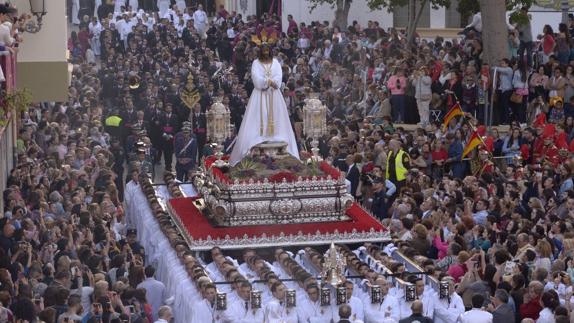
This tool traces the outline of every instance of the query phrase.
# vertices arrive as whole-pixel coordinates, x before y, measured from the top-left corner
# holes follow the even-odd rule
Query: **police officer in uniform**
[[[190,170],[194,170],[196,158],[198,148],[196,139],[191,134],[191,122],[184,122],[181,132],[177,133],[174,140],[174,150],[176,158],[176,178],[181,181],[185,181]]]
[[[137,149],[137,157],[136,161],[139,162],[139,169],[140,173],[144,173],[152,175],[153,173],[153,165],[149,159],[146,155],[146,151],[145,147],[140,147],[138,148]]]
[[[401,144],[398,140],[393,139],[389,142],[389,146],[390,150],[388,154],[386,168],[386,179],[390,180],[396,186],[398,194],[405,183],[407,173],[410,166],[410,158],[408,154],[402,149]]]
[[[105,131],[113,138],[122,138],[123,134],[122,132],[123,130],[123,119],[119,116],[118,109],[114,108],[108,117],[105,119],[104,126]]]

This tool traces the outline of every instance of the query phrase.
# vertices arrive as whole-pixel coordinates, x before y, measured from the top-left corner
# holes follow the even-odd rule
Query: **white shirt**
[[[486,311],[480,309],[476,309],[474,308],[468,311],[467,311],[460,315],[459,320],[460,323],[475,323],[479,322],[484,323],[489,323],[493,322],[493,315],[490,313]]]
[[[274,298],[265,305],[265,309],[264,314],[265,318],[264,322],[269,323],[298,323],[297,312],[296,308],[286,308],[285,304],[281,304],[277,299]]]
[[[238,270],[247,280],[251,280],[258,276],[256,274],[256,273],[250,269],[247,263],[242,263],[238,268]]]
[[[193,315],[191,323],[198,323],[221,322],[224,314],[220,312],[215,310],[215,307],[210,304],[206,299],[204,299],[194,305],[193,309]]]
[[[473,16],[472,21],[467,27],[468,28],[473,27],[476,31],[481,32],[482,32],[482,26],[481,13],[479,12]]]
[[[2,44],[6,46],[11,46],[14,41],[14,39],[11,35],[11,25],[3,23],[4,24],[0,24],[0,44]]]
[[[196,10],[193,15],[194,25],[195,28],[199,31],[203,31],[208,21],[208,18],[204,10]]]
[[[456,292],[450,295],[450,301],[447,299],[435,299],[434,306],[434,323],[456,323],[458,318],[465,310],[464,304],[462,299]]]
[[[93,36],[92,37],[96,39],[99,39],[101,31],[102,31],[102,26],[100,22],[99,21],[95,24],[92,22],[90,22],[88,26],[90,33],[92,33]]]
[[[205,269],[211,278],[211,274],[212,274],[219,271],[218,267],[217,269],[217,264],[214,262],[212,262],[205,266]]]
[[[251,307],[251,303],[240,298],[236,298],[233,302],[228,300],[228,307],[226,311],[222,315],[221,322],[238,323],[247,323],[264,322],[264,308],[254,309]]]
[[[555,319],[554,315],[550,309],[545,307],[541,312],[540,311],[539,317],[536,321],[536,323],[555,323]]]
[[[153,312],[152,311],[155,320],[157,317],[157,313],[159,309],[164,303],[166,298],[165,291],[166,289],[164,284],[160,281],[156,280],[153,277],[147,278],[136,287],[139,288],[144,288],[146,291],[146,297],[148,301],[152,308]]]
[[[390,318],[396,321],[400,320],[400,308],[398,300],[394,296],[386,295],[382,303],[378,304],[373,304],[369,301],[368,303],[364,303],[364,307],[365,323],[374,323],[383,322],[389,318]]]
[[[332,310],[334,309],[330,306],[321,306],[320,300],[313,302],[306,294],[302,301],[298,303],[296,308],[298,317],[300,322],[318,323],[329,322],[333,319]]]

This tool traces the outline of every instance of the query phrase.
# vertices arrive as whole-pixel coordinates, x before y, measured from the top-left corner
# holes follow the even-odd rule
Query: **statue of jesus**
[[[299,153],[294,133],[290,121],[286,104],[280,88],[282,80],[282,69],[280,63],[272,57],[270,46],[264,42],[260,46],[259,58],[252,63],[251,74],[254,88],[247,106],[229,161],[231,166],[235,165],[249,153],[252,147],[263,142],[287,142],[287,152],[299,160]]]

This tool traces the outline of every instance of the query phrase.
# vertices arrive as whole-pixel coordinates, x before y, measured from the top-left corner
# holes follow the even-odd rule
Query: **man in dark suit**
[[[213,83],[209,83],[207,89],[202,95],[200,100],[202,112],[206,112],[211,106],[213,103],[213,98],[215,95],[215,91]]]
[[[162,144],[160,148],[163,152],[165,163],[165,171],[172,171],[172,164],[174,148],[174,137],[176,133],[179,129],[179,121],[176,115],[172,111],[172,106],[170,103],[166,103],[165,109],[165,113],[160,117],[159,123],[163,130],[162,135]]]
[[[489,310],[492,310],[493,319],[493,323],[515,323],[515,315],[511,305],[508,304],[509,299],[509,295],[507,291],[503,289],[498,289],[495,291],[495,295],[492,299],[492,302],[489,306]]]
[[[193,108],[192,120],[192,124],[193,134],[195,135],[197,142],[197,152],[198,160],[200,161],[203,155],[203,150],[207,140],[207,121],[205,113],[201,112],[201,103],[196,103]]]
[[[360,179],[360,172],[358,164],[362,161],[362,156],[358,154],[356,155],[348,155],[346,158],[346,162],[348,166],[348,171],[346,177],[346,179],[350,181],[351,185],[351,190],[350,194],[356,198],[357,194],[357,189],[359,185]]]
[[[338,323],[351,323],[351,322],[350,318],[352,314],[352,310],[351,306],[345,303],[346,304],[342,304],[339,308],[339,313],[340,321],[339,319]]]
[[[410,316],[403,319],[398,322],[401,323],[411,323],[415,322],[424,323],[431,323],[434,321],[430,318],[426,317],[422,315],[423,309],[423,303],[419,300],[414,300],[411,306],[412,313]]]
[[[125,110],[120,111],[120,116],[124,122],[124,124],[127,128],[131,128],[133,124],[137,121],[137,112],[134,107],[132,99],[128,97],[124,99],[125,105]]]

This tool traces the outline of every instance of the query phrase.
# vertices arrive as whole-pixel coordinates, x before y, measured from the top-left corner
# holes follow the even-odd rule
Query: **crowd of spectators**
[[[16,151],[18,164],[9,174],[0,229],[0,321],[165,322],[171,318],[169,295],[161,295],[161,283],[153,280],[154,268],[145,265],[145,252],[124,218],[123,201],[127,188],[137,186],[139,176],[159,168],[176,169],[184,161],[173,141],[181,133],[192,134],[198,143],[193,166],[212,151],[207,137],[205,112],[219,99],[230,108],[233,126],[238,130],[252,86],[249,66],[259,50],[250,40],[253,33],[277,34],[279,40],[272,50],[284,68],[283,90],[295,132],[303,148],[302,107],[309,96],[316,93],[329,109],[329,133],[320,142],[321,155],[348,175],[354,197],[388,226],[397,247],[440,280],[452,281],[451,296],[460,295],[461,303],[433,302],[429,289],[405,273],[404,279],[416,285],[423,302],[399,303],[400,291],[393,291],[385,301],[393,307],[388,316],[397,320],[415,314],[454,323],[459,317],[447,314],[485,309],[495,313],[507,303],[516,322],[529,319],[541,322],[567,322],[572,313],[574,193],[572,153],[574,149],[574,77],[571,59],[573,17],[568,25],[546,26],[538,40],[534,38],[528,20],[509,25],[508,58],[496,64],[497,88],[492,92],[494,66],[482,63],[481,25],[479,14],[460,38],[423,40],[410,44],[400,29],[385,30],[374,20],[363,26],[355,21],[344,31],[328,22],[298,23],[290,16],[286,27],[276,15],[242,17],[221,7],[209,21],[201,8],[160,7],[158,11],[134,11],[106,3],[83,13],[68,43],[74,67],[68,102],[39,104],[22,113]],[[299,271],[301,295],[320,292],[309,277],[317,274],[311,267]],[[357,274],[365,275],[370,285],[388,286],[386,279],[355,260]],[[261,259],[245,258],[245,263],[270,278],[282,276]],[[0,33],[10,34],[8,46],[18,39],[15,28],[6,24],[10,10],[0,8]],[[510,126],[505,132],[483,126],[486,105],[494,98],[493,123]],[[475,131],[480,131],[485,143],[462,161],[463,150]],[[405,271],[382,251],[370,247],[370,255],[395,272]],[[467,115],[452,120],[446,129],[441,128],[442,118],[457,101]],[[180,96],[190,79],[200,95],[190,108]],[[294,271],[298,265],[279,252],[275,268]],[[268,284],[270,293],[284,293],[284,283]],[[246,282],[230,275],[239,290],[252,288]],[[421,124],[411,133],[396,123]],[[353,303],[342,312],[359,312]],[[363,310],[363,316],[368,323],[371,311]],[[354,296],[361,288],[349,286]],[[202,287],[213,286],[203,279]]]

